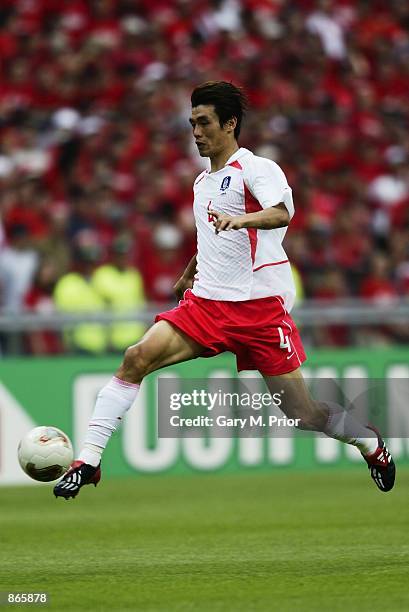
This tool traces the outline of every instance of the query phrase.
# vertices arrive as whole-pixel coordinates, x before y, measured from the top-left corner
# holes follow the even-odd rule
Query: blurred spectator
[[[321,276],[319,280],[319,284],[314,291],[314,298],[321,301],[345,300],[348,296],[348,289],[344,277],[339,268],[335,267],[329,267]],[[318,345],[329,346],[347,346],[350,340],[350,331],[347,325],[330,325],[326,326],[318,326],[313,330],[314,340]]]
[[[21,223],[14,223],[8,227],[7,235],[8,243],[0,252],[0,309],[6,313],[17,314],[23,310],[25,296],[32,285],[39,259],[38,254],[32,246],[28,227]]]
[[[390,166],[388,173],[377,176],[374,180],[369,183],[368,190],[369,195],[377,202],[383,206],[388,207],[396,206],[403,201],[406,200],[409,194],[409,185],[407,173],[408,171],[404,164],[394,165],[396,164]]]
[[[169,303],[174,299],[173,290],[174,285],[186,265],[186,261],[180,248],[182,244],[183,236],[179,228],[172,224],[168,223],[158,224],[153,233],[152,244],[147,251],[142,270],[144,278],[147,294],[150,300],[157,303]]]
[[[377,252],[372,255],[370,259],[370,269],[368,274],[361,284],[360,289],[360,295],[364,298],[379,303],[392,303],[396,301],[398,297],[398,293],[397,288],[392,279],[392,272],[388,259],[383,253]]]
[[[92,275],[92,285],[104,301],[106,308],[115,312],[125,312],[130,311],[134,312],[145,305],[145,298],[142,277],[138,270],[129,264],[129,255],[132,245],[128,236],[124,235],[116,238],[112,245],[112,256],[110,262],[96,268]],[[116,351],[122,351],[141,338],[146,329],[144,324],[136,322],[118,322],[110,326],[108,332],[109,349]]]
[[[144,288],[141,274],[129,264],[132,243],[127,235],[118,236],[112,244],[110,258],[106,263],[100,264],[103,253],[97,234],[92,230],[83,229],[75,236],[73,258],[75,269],[62,276],[56,284],[54,291],[55,306],[60,312],[71,313],[97,313],[106,310],[121,313],[130,311],[134,314],[137,309],[145,305]],[[146,329],[145,325],[138,322],[119,322],[108,326],[96,323],[86,323],[72,327],[64,336],[67,348],[76,352],[98,354],[108,351],[122,351],[141,337]]]
[[[53,296],[54,289],[58,278],[58,268],[53,259],[45,259],[40,264],[34,279],[33,285],[25,297],[25,306],[33,312],[45,315],[51,314],[56,311]],[[27,351],[31,354],[39,355],[61,353],[64,349],[59,332],[41,329],[26,334]]]
[[[48,229],[48,214],[47,210],[48,200],[47,195],[39,182],[31,177],[24,177],[19,181],[14,194],[14,200],[11,205],[5,213],[4,218],[6,225],[21,224],[27,228],[27,233],[31,238],[33,243],[38,244],[47,235]]]
[[[49,227],[47,235],[43,238],[38,246],[39,251],[45,260],[52,261],[57,278],[63,275],[69,270],[71,263],[71,254],[70,245],[68,239],[68,229],[69,213],[68,206],[63,203],[58,203],[49,210]]]
[[[375,252],[370,259],[370,266],[369,271],[362,283],[360,289],[360,295],[365,299],[378,304],[392,305],[397,302],[398,296],[398,290],[393,278],[390,262],[383,252]],[[360,330],[359,337],[369,344],[390,344],[394,339],[402,341],[407,340],[409,331],[408,326],[400,325],[383,325],[367,327],[365,330]]]
[[[306,21],[307,28],[310,32],[318,35],[324,50],[327,56],[332,59],[339,60],[343,60],[346,55],[346,48],[344,40],[343,30],[335,12],[334,7],[335,3],[331,0],[319,0],[315,10],[309,16]]]
[[[92,275],[101,259],[102,254],[98,239],[92,231],[84,230],[77,235],[74,249],[73,258],[75,269],[62,276],[56,284],[54,291],[54,297],[56,308],[61,312],[69,314],[74,313],[91,314],[101,312],[105,309],[105,303],[103,298],[92,284]],[[90,322],[67,327],[64,337],[66,348],[71,351],[80,353],[99,354],[104,353],[108,347],[108,338],[104,324]]]
[[[33,249],[27,226],[20,223],[10,224],[7,230],[7,245],[0,249],[0,313],[16,316],[23,311],[25,295],[32,285],[39,258],[38,253]],[[15,352],[21,351],[23,344],[22,334],[18,333],[0,333],[0,353]]]

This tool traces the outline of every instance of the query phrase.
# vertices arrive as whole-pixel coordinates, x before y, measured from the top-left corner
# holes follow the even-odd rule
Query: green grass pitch
[[[0,591],[48,591],[51,601],[45,609],[55,610],[199,612],[302,611],[392,611],[409,609],[408,569],[409,565],[408,492],[409,470],[401,468],[395,491],[388,494],[378,493],[362,465],[362,469],[295,472],[285,470],[234,474],[141,477],[103,481],[97,489],[86,487],[78,499],[67,502],[53,497],[49,487],[1,489],[0,520]]]

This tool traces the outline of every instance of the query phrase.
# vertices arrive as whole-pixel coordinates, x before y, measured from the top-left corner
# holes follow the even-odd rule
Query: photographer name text
[[[199,415],[195,417],[187,418],[176,415],[172,415],[170,419],[170,426],[178,428],[214,427],[212,426],[227,428],[236,428],[243,429],[247,427],[298,427],[301,419],[293,419],[285,417],[279,417],[271,415],[264,419],[262,415],[251,415],[247,417],[228,417],[224,415],[220,415],[214,418],[212,417]]]

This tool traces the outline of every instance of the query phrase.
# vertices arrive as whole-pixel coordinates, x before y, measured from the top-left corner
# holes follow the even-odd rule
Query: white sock
[[[123,416],[131,406],[136,398],[141,385],[127,382],[117,378],[113,377],[108,384],[104,386],[98,394],[93,414],[89,424],[82,451],[79,456],[79,460],[83,461],[91,465],[96,466],[100,463],[102,453],[112,435],[118,427]]]
[[[339,405],[331,402],[324,402],[329,411],[329,418],[324,433],[330,437],[337,439],[341,441],[355,446],[365,455],[374,453],[378,446],[378,440],[373,431],[363,425],[349,412],[344,409]]]

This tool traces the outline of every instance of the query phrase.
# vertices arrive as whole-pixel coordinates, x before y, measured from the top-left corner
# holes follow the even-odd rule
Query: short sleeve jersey
[[[295,212],[291,189],[282,170],[275,162],[255,155],[245,148],[241,148],[231,156],[223,168],[215,172],[204,171],[196,179],[194,185],[194,212],[197,229],[197,274],[194,281],[193,293],[202,298],[225,301],[244,301],[277,295],[282,297],[287,310],[292,308],[295,296],[295,288],[290,265],[282,244],[287,228],[265,230],[246,228],[216,233],[208,210],[212,209],[233,216],[254,212],[284,203],[291,218]]]

